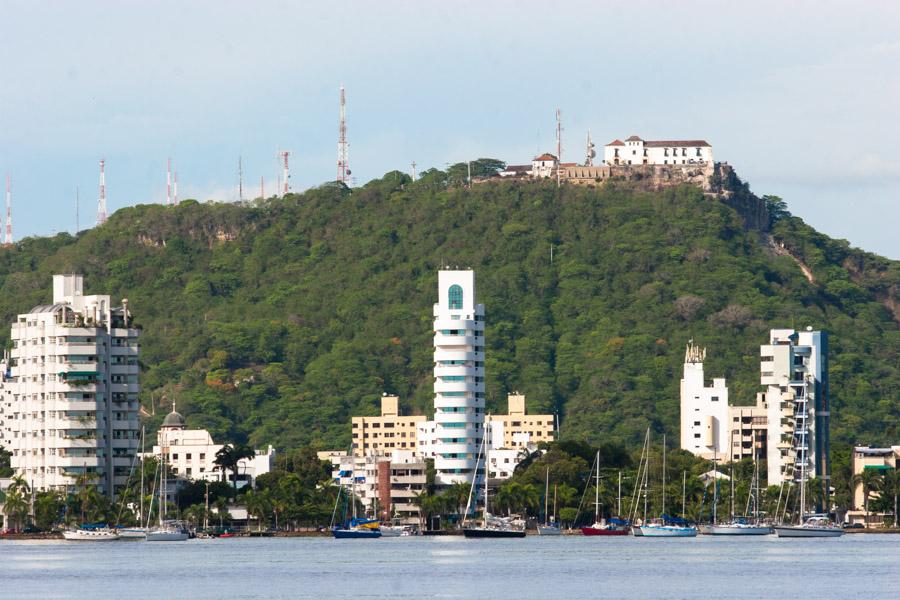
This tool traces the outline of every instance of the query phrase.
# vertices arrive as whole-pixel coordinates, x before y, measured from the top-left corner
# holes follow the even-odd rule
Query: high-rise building
[[[683,370],[683,377],[680,382],[681,420],[681,448],[703,458],[720,458],[724,461],[730,460],[728,389],[724,378],[713,379],[712,386],[706,386],[703,363],[707,350],[694,345],[691,340],[686,348]]]
[[[554,438],[554,416],[549,414],[530,415],[526,414],[525,395],[515,392],[508,395],[508,414],[489,415],[491,449],[520,449],[537,446],[540,442],[552,442]]]
[[[828,388],[828,340],[826,332],[809,329],[800,332],[789,329],[773,329],[770,333],[770,343],[761,347],[761,384],[766,387],[765,400],[768,421],[767,452],[768,485],[776,485],[789,480],[799,481],[804,466],[808,478],[819,478],[826,490],[830,481],[829,440],[830,415]]]
[[[120,307],[113,307],[109,295],[84,295],[82,275],[53,275],[53,304],[40,305],[17,317],[11,328],[12,347],[2,402],[2,442],[11,453],[11,465],[35,490],[64,490],[83,482],[94,484],[112,498],[126,483],[139,441],[138,402],[138,376],[139,330],[133,326],[125,299]]]
[[[477,481],[478,452],[483,436],[485,397],[484,370],[484,306],[475,302],[475,276],[473,270],[440,270],[438,280],[439,301],[434,306],[434,376],[435,438],[434,442],[436,481],[440,485]]]

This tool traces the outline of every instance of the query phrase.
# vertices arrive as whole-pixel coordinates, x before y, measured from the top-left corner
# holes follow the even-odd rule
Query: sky
[[[562,109],[564,161],[582,161],[588,129],[599,146],[635,134],[647,139],[707,139],[717,160],[730,163],[756,194],[781,195],[793,212],[824,233],[894,259],[900,259],[900,118],[900,3],[872,1],[861,4],[842,2],[600,1],[308,2],[269,1],[165,2],[48,2],[0,0],[0,173],[12,175],[14,237],[75,231],[77,187],[80,228],[92,226],[96,217],[99,158],[105,158],[109,211],[140,203],[166,202],[166,159],[171,156],[178,174],[179,198],[238,200],[238,157],[242,157],[246,197],[258,196],[262,176],[267,197],[274,193],[278,150],[290,150],[292,190],[299,191],[336,178],[339,86],[346,86],[351,169],[358,185],[389,171],[421,169],[487,156],[518,164],[554,147],[554,110]]]

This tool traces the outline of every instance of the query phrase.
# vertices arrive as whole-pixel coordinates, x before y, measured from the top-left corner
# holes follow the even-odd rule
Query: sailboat
[[[537,526],[538,535],[547,536],[561,535],[561,530],[555,518],[556,512],[556,486],[554,486],[554,514],[548,516],[549,484],[549,466],[546,470],[544,504],[544,514],[545,522]]]
[[[351,472],[351,492],[344,506],[344,513],[345,521],[340,525],[332,527],[332,534],[335,539],[377,539],[382,537],[379,520],[370,519],[357,517],[357,511],[355,491],[356,475],[354,463],[354,468]],[[348,501],[352,506],[351,511],[352,517],[346,521],[347,506]],[[340,498],[342,487],[339,487],[336,501],[336,505]]]
[[[63,535],[64,539],[70,541],[114,541],[120,539],[119,535],[115,530],[110,528],[104,523],[99,525],[83,525],[77,528],[64,530]]]
[[[167,494],[167,481],[166,456],[168,449],[165,438],[164,433],[160,456],[160,476],[158,522],[156,526],[147,530],[145,540],[149,542],[164,541],[184,541],[190,537],[190,533],[182,522],[166,519],[167,504],[166,500]]]
[[[484,459],[483,463],[484,497],[483,519],[481,525],[467,527],[463,524],[463,533],[466,538],[524,538],[526,533],[523,525],[510,518],[491,515],[489,511],[489,495],[488,490],[489,468],[489,446],[487,442],[490,436],[490,425],[486,418],[482,446]],[[476,468],[473,474],[473,489],[478,470],[476,461]]]
[[[725,523],[717,523],[715,508],[718,496],[714,496],[713,522],[709,525],[701,526],[701,533],[708,535],[736,535],[740,536],[753,535],[768,535],[772,533],[772,528],[768,525],[761,522],[759,517],[758,502],[759,494],[758,465],[755,461],[753,479],[748,498],[748,513],[751,502],[754,506],[752,521],[749,517],[736,516],[734,505],[734,472],[732,466],[731,477],[731,511],[730,520]],[[713,484],[718,486],[717,481]]]
[[[662,499],[662,509],[660,517],[649,522],[645,521],[639,526],[633,527],[634,535],[640,537],[696,537],[698,532],[696,528],[687,524],[685,519],[672,517],[666,514],[665,510],[666,458],[665,435],[663,441]],[[646,441],[647,455],[643,480],[644,484],[645,514],[648,491],[649,449],[649,429],[648,427]]]
[[[599,496],[600,478],[599,473],[600,467],[599,452],[598,450],[595,460],[596,469],[595,482],[595,516],[594,523],[590,526],[581,527],[582,534],[586,536],[616,536],[627,535],[629,530],[627,521],[622,520],[618,518],[613,518],[608,522],[600,516],[600,510]],[[621,511],[621,471],[619,474],[619,484],[618,507],[620,513]]]
[[[138,522],[138,526],[125,527],[117,526],[117,531],[121,539],[145,539],[147,534],[148,528],[143,526],[144,504],[144,461],[141,457],[140,476],[139,507]],[[145,430],[142,426],[141,433],[141,456],[144,456],[145,446],[144,442],[145,436]],[[133,464],[132,466],[132,474],[133,472]]]
[[[807,453],[801,448],[800,452],[802,455],[800,485],[800,505],[797,525],[779,525],[774,528],[778,537],[791,538],[834,537],[840,537],[844,533],[841,527],[837,526],[827,515],[806,515],[806,497],[807,475],[806,467],[807,461]],[[802,446],[806,446],[805,431],[801,436]]]

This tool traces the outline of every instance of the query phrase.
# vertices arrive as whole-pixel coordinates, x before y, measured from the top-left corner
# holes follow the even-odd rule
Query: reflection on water
[[[894,597],[900,586],[900,535],[849,535],[836,539],[786,540],[773,537],[738,539],[701,537],[694,539],[585,538],[578,536],[530,537],[520,540],[467,540],[461,537],[398,538],[360,541],[319,538],[242,538],[147,544],[118,542],[90,543],[0,541],[0,599],[72,598],[109,600],[154,598],[237,599],[288,598],[344,599],[413,598],[520,600],[559,598],[718,598],[813,597],[817,600]]]

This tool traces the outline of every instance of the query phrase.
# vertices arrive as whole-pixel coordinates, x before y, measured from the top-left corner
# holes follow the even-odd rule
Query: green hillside
[[[507,391],[524,391],[531,411],[559,411],[564,438],[637,442],[647,424],[674,437],[678,430],[678,388],[685,343],[690,337],[708,348],[707,376],[727,376],[734,401],[749,405],[758,389],[758,349],[772,327],[820,327],[830,332],[833,439],[837,442],[897,443],[900,438],[900,263],[858,251],[818,233],[773,205],[774,235],[746,228],[737,208],[754,199],[744,192],[726,203],[689,186],[649,192],[634,184],[610,183],[597,190],[531,182],[490,182],[465,189],[449,185],[445,174],[432,169],[414,183],[396,171],[353,191],[334,185],[248,207],[187,201],[175,208],[146,204],[116,212],[106,225],[78,235],[28,239],[0,253],[0,315],[4,322],[50,298],[52,273],[83,272],[87,292],[126,297],[143,331],[143,402],[157,424],[173,399],[192,425],[209,428],[217,439],[290,447],[311,443],[323,448],[348,446],[350,414],[374,414],[382,391],[398,393],[406,413],[431,413],[431,322],[440,265],[476,268],[479,301],[487,305],[487,397],[490,410],[504,410]],[[813,283],[801,271],[797,259],[808,265]]]

